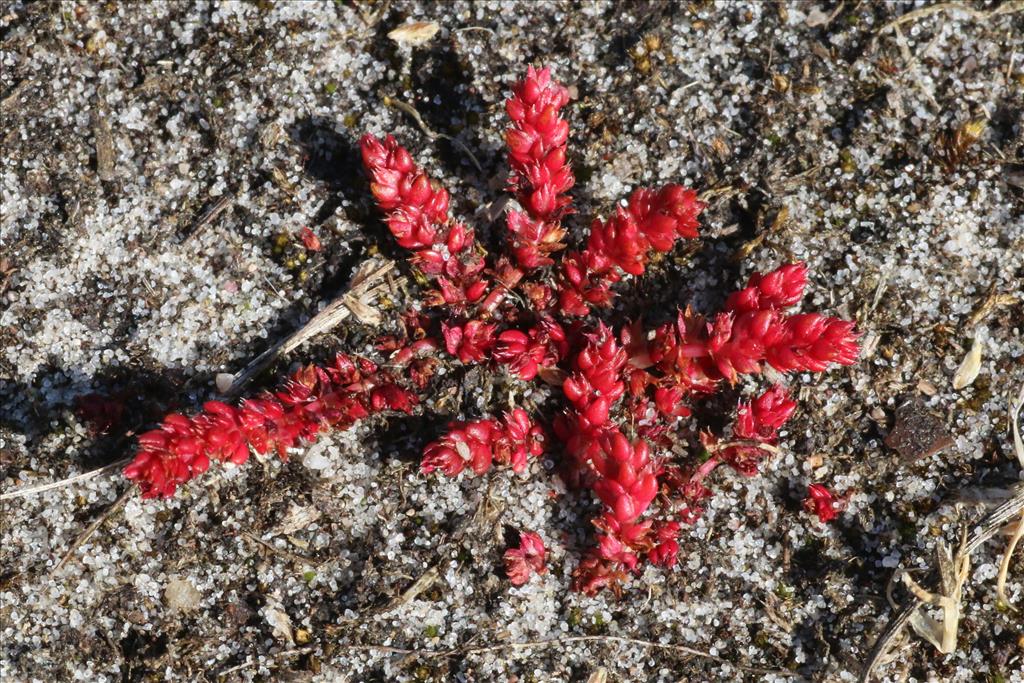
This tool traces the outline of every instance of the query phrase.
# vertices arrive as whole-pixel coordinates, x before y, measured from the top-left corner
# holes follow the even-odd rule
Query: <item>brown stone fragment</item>
[[[912,462],[929,457],[950,446],[954,443],[942,420],[927,410],[923,403],[914,397],[905,400],[897,407],[894,426],[885,440],[885,444],[896,451],[906,460]]]

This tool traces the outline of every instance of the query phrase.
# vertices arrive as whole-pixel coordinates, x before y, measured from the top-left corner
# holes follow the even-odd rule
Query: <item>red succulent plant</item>
[[[530,69],[506,102],[509,188],[517,204],[506,213],[507,255],[491,258],[475,240],[473,230],[449,216],[449,192],[425,174],[395,138],[366,135],[359,142],[372,193],[397,244],[410,251],[409,265],[429,283],[421,309],[403,316],[403,333],[381,339],[378,347],[420,392],[428,389],[447,360],[434,355],[442,349],[460,363],[504,367],[513,383],[540,380],[560,388],[564,403],[550,421],[562,448],[548,450],[568,484],[589,490],[602,506],[593,523],[596,541],[574,569],[573,586],[589,595],[607,587],[616,592],[646,561],[669,569],[677,563],[682,525],[697,520],[712,492],[711,475],[722,463],[745,477],[756,474],[797,405],[778,384],[751,400],[740,401],[731,430],[720,436],[694,425],[692,408],[713,393],[736,388],[743,376],[756,377],[768,365],[779,373],[816,372],[855,362],[859,349],[853,323],[817,313],[793,313],[808,283],[807,266],[798,263],[751,275],[744,288],[728,296],[722,311],[704,316],[687,307],[672,319],[648,329],[639,320],[612,327],[617,314],[609,309],[621,281],[646,275],[657,253],[670,252],[680,239],[698,239],[698,218],[705,205],[694,191],[676,184],[637,189],[606,218],[594,218],[585,240],[571,234],[564,222],[573,212],[570,191],[576,182],[567,157],[569,91],[552,79],[549,69]],[[287,455],[288,449],[328,428],[344,428],[374,413],[389,410],[411,412],[420,400],[401,380],[367,360],[340,355],[332,366],[300,369],[281,389],[235,405],[212,401],[195,417],[173,414],[139,439],[139,453],[124,472],[139,482],[145,496],[168,496],[216,460],[242,464],[251,452]],[[542,427],[522,408],[516,407],[502,417],[458,421],[424,449],[421,472],[456,476],[467,470],[481,476],[496,463],[524,473],[548,446]],[[523,532],[519,546],[505,552],[506,570],[512,584],[524,584],[532,573],[546,572],[544,544],[535,532]],[[823,520],[838,509],[825,488],[814,484],[808,505]]]

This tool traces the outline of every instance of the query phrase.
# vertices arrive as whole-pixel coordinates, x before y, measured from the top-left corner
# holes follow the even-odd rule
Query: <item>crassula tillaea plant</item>
[[[401,372],[388,372],[369,360],[342,355],[329,367],[306,366],[280,388],[235,405],[212,401],[196,416],[169,415],[158,428],[140,436],[138,455],[125,471],[148,497],[173,495],[177,487],[205,470],[213,459],[242,464],[251,452],[287,455],[288,449],[330,428],[342,429],[380,410],[411,412],[430,385],[441,348],[460,363],[503,369],[517,382],[544,381],[559,387],[565,402],[552,416],[536,416],[519,407],[504,415],[450,423],[446,434],[425,447],[421,468],[424,475],[481,476],[497,463],[522,473],[544,451],[559,464],[559,475],[571,486],[591,491],[603,508],[592,522],[596,540],[575,566],[573,587],[590,595],[606,587],[615,591],[646,562],[669,568],[676,564],[682,525],[695,522],[712,493],[710,475],[722,464],[744,476],[754,476],[797,405],[782,386],[772,386],[751,400],[740,402],[727,437],[694,426],[690,406],[749,375],[759,375],[767,364],[780,373],[815,372],[855,362],[859,350],[853,323],[815,313],[790,313],[802,298],[809,274],[802,263],[751,276],[746,287],[728,297],[721,312],[708,316],[685,307],[673,320],[648,329],[638,320],[615,329],[602,321],[623,281],[643,275],[655,253],[671,251],[678,241],[698,238],[698,217],[704,206],[694,191],[675,184],[635,190],[607,219],[595,219],[577,249],[564,222],[573,212],[570,191],[576,182],[566,154],[570,128],[562,113],[570,100],[568,90],[551,79],[549,69],[530,70],[506,102],[509,187],[517,206],[506,213],[506,253],[492,258],[475,240],[474,230],[449,215],[449,193],[419,168],[408,151],[392,137],[363,136],[360,145],[373,196],[399,246],[409,250],[409,263],[429,282],[420,309],[403,315],[404,333],[382,338],[378,347]],[[504,554],[510,579],[517,585],[544,571],[545,546],[536,532],[523,532],[520,546]],[[687,444],[691,455],[683,460],[669,452],[669,444]]]

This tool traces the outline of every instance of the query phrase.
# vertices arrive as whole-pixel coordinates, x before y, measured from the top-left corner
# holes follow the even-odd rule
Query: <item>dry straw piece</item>
[[[401,26],[393,30],[387,34],[388,38],[401,45],[417,46],[422,45],[430,41],[439,30],[440,26],[435,22],[413,22]]]
[[[1024,506],[1024,484],[1018,484],[1007,499],[977,522],[969,537],[962,538],[956,553],[952,554],[944,543],[940,543],[937,551],[940,579],[939,591],[932,593],[924,589],[916,582],[904,579],[914,596],[890,621],[872,648],[860,678],[861,683],[867,683],[902,630],[909,624],[921,635],[934,644],[941,652],[949,653],[955,647],[956,633],[960,612],[959,603],[962,586],[966,579],[970,555],[993,537],[1005,529],[1008,522],[1021,517]],[[926,618],[919,618],[919,611],[929,603],[942,607],[944,614],[942,621]]]
[[[953,379],[953,389],[960,390],[972,384],[980,373],[984,343],[980,336],[975,338],[971,348],[961,363],[956,372]]]

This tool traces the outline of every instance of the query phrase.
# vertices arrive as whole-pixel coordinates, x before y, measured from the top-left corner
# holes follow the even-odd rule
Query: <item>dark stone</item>
[[[897,408],[894,427],[885,439],[885,444],[896,451],[906,460],[912,462],[931,456],[954,444],[953,439],[940,418],[928,411],[921,400],[915,396],[904,400]]]

